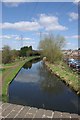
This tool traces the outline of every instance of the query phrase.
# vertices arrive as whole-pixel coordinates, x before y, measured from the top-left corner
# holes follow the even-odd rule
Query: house
[[[71,58],[80,60],[80,50],[63,50],[64,57],[67,58],[71,59]]]

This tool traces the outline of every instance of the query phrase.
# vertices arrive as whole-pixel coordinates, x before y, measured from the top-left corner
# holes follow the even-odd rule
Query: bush
[[[46,36],[43,38],[44,39],[40,41],[39,46],[39,50],[40,48],[42,52],[41,52],[43,56],[47,57],[47,58],[50,62],[54,62],[59,61],[61,60],[63,55],[61,50],[65,43],[65,41],[64,37],[60,36],[53,37],[55,36],[52,35],[48,35],[50,36]]]
[[[11,50],[9,46],[4,46],[2,52],[2,62],[3,64],[10,63],[12,60]]]

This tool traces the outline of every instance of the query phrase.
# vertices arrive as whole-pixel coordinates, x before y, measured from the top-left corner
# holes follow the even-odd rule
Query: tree
[[[11,49],[12,61],[13,61],[17,58],[18,58],[20,53],[19,50],[14,50],[16,49],[12,50]]]
[[[0,51],[0,64],[2,64],[2,51]]]
[[[29,46],[25,46],[20,49],[20,54],[22,57],[27,56],[32,56],[32,51],[33,53],[32,46],[27,47]]]
[[[32,46],[29,46],[29,48],[28,48],[31,52],[32,50]]]
[[[29,56],[29,55],[32,51],[32,46],[28,47],[29,46],[25,46],[21,48],[20,53],[21,56]]]
[[[39,49],[43,50],[42,51],[42,55],[47,57],[47,58],[50,62],[54,62],[59,61],[61,60],[63,55],[61,50],[63,47],[65,43],[65,41],[64,37],[57,35],[59,36],[48,35],[50,36],[44,36],[43,40],[40,41],[39,45]]]
[[[24,46],[26,47],[22,47],[20,50],[20,54],[22,57],[26,56],[26,51],[28,50],[28,46]]]
[[[2,50],[2,63],[7,64],[5,63],[10,63],[12,61],[11,48],[9,46],[5,45]]]

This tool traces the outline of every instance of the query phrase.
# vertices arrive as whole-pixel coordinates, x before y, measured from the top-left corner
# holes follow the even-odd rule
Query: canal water
[[[55,75],[53,75],[47,70],[45,65],[44,64],[41,60],[33,60],[31,61],[26,63],[21,69],[10,85],[9,88],[9,102],[12,103],[23,105],[31,106],[32,107],[43,108],[56,111],[68,112],[72,113],[76,113],[80,114],[80,110],[79,105],[80,105],[79,100],[80,102],[80,97],[77,96],[75,92],[74,92],[61,81],[59,77],[58,79]]]

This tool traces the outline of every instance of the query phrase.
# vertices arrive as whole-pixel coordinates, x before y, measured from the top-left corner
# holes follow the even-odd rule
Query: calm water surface
[[[45,66],[43,62],[39,60],[38,61],[34,60],[29,62],[24,65],[18,74],[12,82],[9,87],[9,101],[10,103],[14,103],[24,105],[26,105],[39,108],[43,108],[52,110],[65,112],[76,113],[80,114],[80,110],[79,105],[80,98],[69,88],[58,78],[50,73],[48,71]]]

